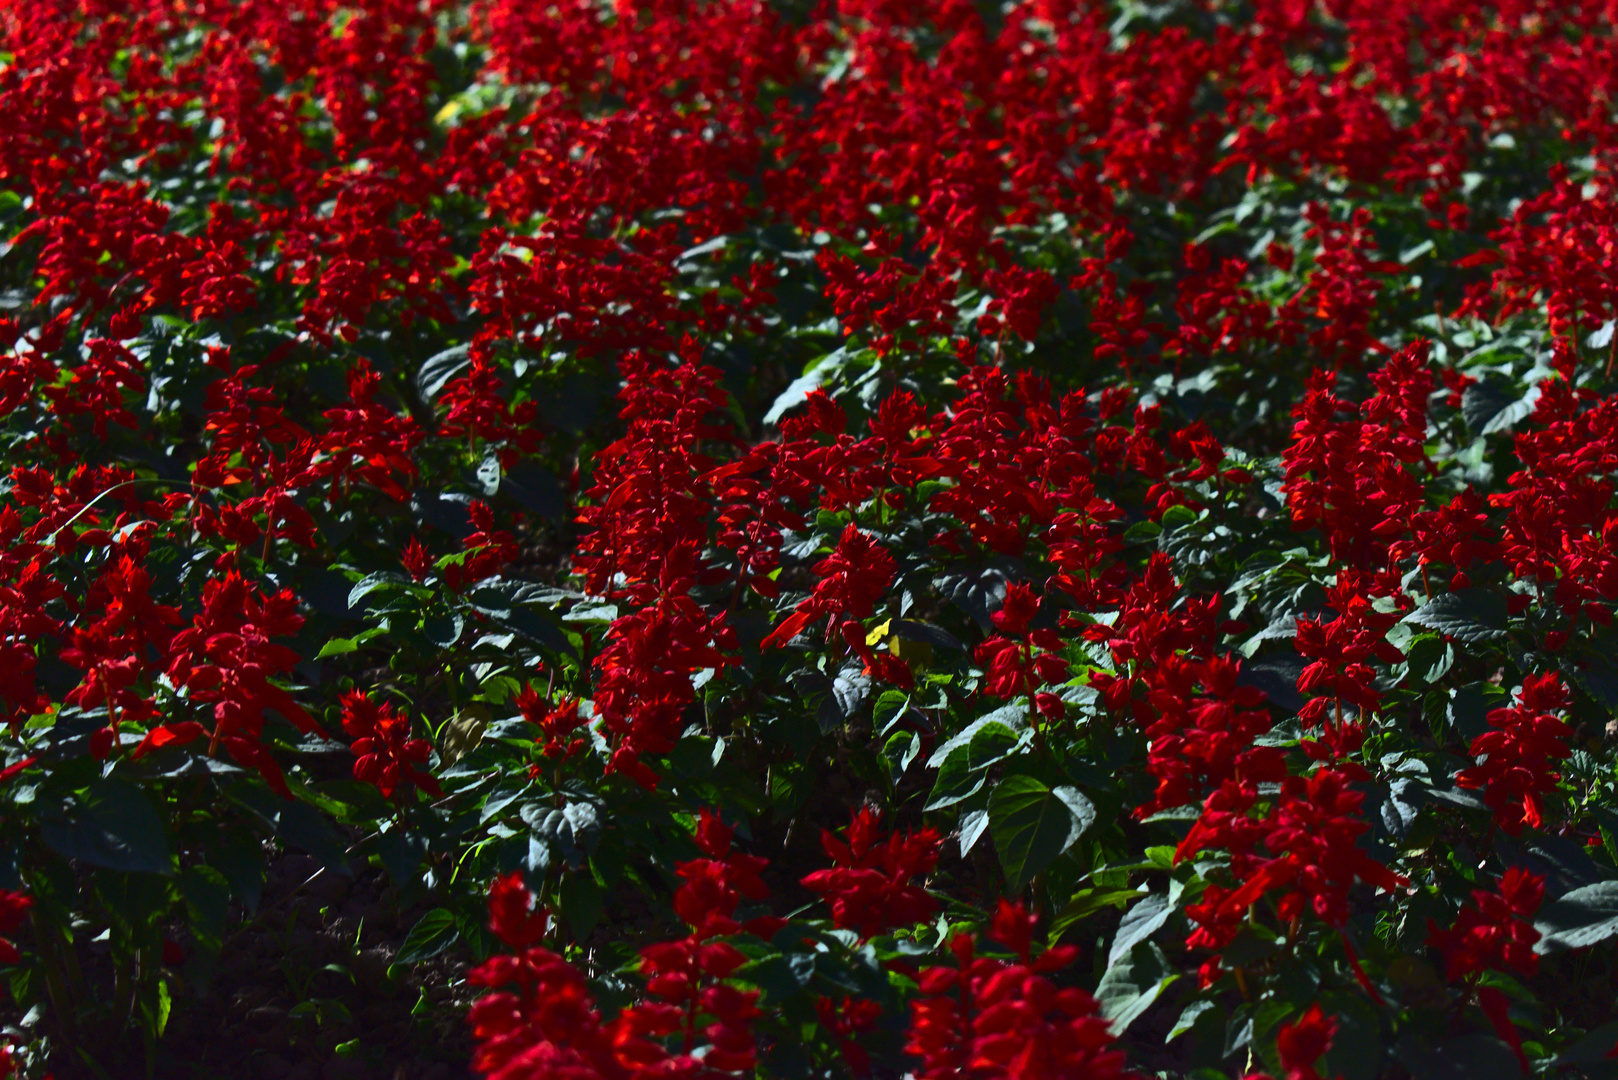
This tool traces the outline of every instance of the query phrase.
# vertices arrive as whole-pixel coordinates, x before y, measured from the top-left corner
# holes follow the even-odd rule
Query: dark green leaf
[[[559,888],[560,914],[577,941],[584,940],[600,921],[604,910],[605,893],[588,871],[566,873]]]
[[[1460,642],[1471,643],[1501,638],[1507,635],[1507,601],[1503,594],[1481,588],[1470,588],[1437,597],[1406,617],[1405,621],[1447,634]]]
[[[959,746],[942,764],[930,798],[924,809],[929,810],[941,809],[955,804],[976,794],[985,784],[985,775],[981,772],[972,772],[968,766],[969,749],[965,746]]]
[[[1535,921],[1535,927],[1543,936],[1535,946],[1535,952],[1544,953],[1587,947],[1618,934],[1618,881],[1604,881],[1574,890],[1541,908]]]
[[[329,871],[345,876],[352,876],[344,843],[324,816],[314,808],[303,802],[282,800],[276,824],[277,835],[285,842],[306,852],[322,864]]]
[[[485,498],[494,498],[501,488],[502,471],[500,459],[497,453],[490,452],[477,467],[475,477]]]
[[[470,366],[469,345],[461,344],[437,353],[424,362],[416,376],[416,387],[423,401],[430,404],[435,401],[446,384]]]
[[[500,489],[524,508],[550,521],[560,523],[567,517],[567,498],[560,480],[551,472],[533,461],[525,460],[518,463],[505,473]]]
[[[926,763],[928,768],[939,768],[957,749],[968,746],[977,732],[986,725],[993,723],[1003,724],[1016,730],[1021,729],[1026,722],[1023,708],[1008,704],[974,721],[935,749]]]
[[[428,614],[423,621],[422,628],[425,635],[432,644],[442,649],[450,648],[459,640],[464,629],[464,621],[460,615],[436,611]]]
[[[1102,978],[1095,994],[1102,1016],[1111,1022],[1114,1035],[1122,1034],[1179,976],[1171,970],[1166,957],[1155,944],[1145,943],[1135,947],[1128,956],[1109,966]]]
[[[1498,377],[1487,377],[1465,388],[1462,398],[1462,415],[1469,429],[1476,435],[1483,436],[1505,431],[1532,412],[1540,392],[1536,385],[1525,394],[1511,381]]]
[[[976,808],[967,811],[962,815],[959,828],[960,838],[960,851],[963,858],[967,855],[988,828],[989,816],[987,808]]]
[[[1015,748],[1019,742],[1017,734],[1004,724],[992,722],[984,725],[975,732],[968,746],[967,768],[974,771],[981,770],[1007,757]]]
[[[1030,879],[1045,869],[1078,838],[1086,826],[1069,804],[1036,778],[1024,775],[1005,777],[994,789],[989,801],[990,828],[1011,892],[1020,892]]]
[[[1497,1037],[1475,1033],[1431,1043],[1414,1035],[1407,1035],[1395,1048],[1395,1057],[1409,1072],[1413,1080],[1519,1080],[1524,1075],[1510,1047]]]
[[[900,638],[954,651],[961,652],[965,651],[965,647],[955,636],[940,628],[926,623],[902,619],[893,619],[890,625],[891,632]]]
[[[1165,895],[1153,894],[1143,898],[1125,913],[1109,952],[1108,961],[1109,967],[1131,952],[1134,946],[1144,941],[1166,924],[1174,909]]]
[[[453,915],[448,909],[439,908],[427,912],[408,933],[395,957],[395,962],[401,964],[414,964],[440,954],[460,936]]]
[[[67,858],[118,871],[170,874],[176,870],[175,858],[164,823],[145,793],[134,784],[117,778],[98,780],[59,813],[48,815],[41,824],[41,836],[48,847]]]

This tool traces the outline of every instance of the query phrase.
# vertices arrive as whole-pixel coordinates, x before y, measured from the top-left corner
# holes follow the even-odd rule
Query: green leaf
[[[1065,804],[1079,822],[1079,835],[1093,825],[1096,818],[1096,811],[1091,801],[1076,789],[1067,785],[1058,785],[1052,789],[1052,793]],[[1072,838],[1076,841],[1078,833]]]
[[[371,573],[353,585],[347,597],[347,606],[350,611],[355,610],[363,599],[372,592],[387,586],[398,586],[406,584],[406,579],[400,574],[388,571]]]
[[[737,970],[736,977],[762,990],[762,1003],[767,1006],[774,1006],[798,994],[811,982],[815,973],[815,956],[811,953],[776,954],[748,964]]]
[[[1504,594],[1481,588],[1470,588],[1437,597],[1406,617],[1405,621],[1444,633],[1463,643],[1472,643],[1507,637],[1507,602]]]
[[[1037,779],[1023,774],[1006,777],[994,790],[989,801],[990,828],[1011,892],[1020,892],[1030,879],[1045,869],[1081,835],[1088,823],[1080,818],[1069,803]]]
[[[209,860],[223,875],[250,915],[255,914],[262,896],[264,877],[264,856],[258,836],[250,828],[229,830],[222,842],[209,848]]]
[[[599,841],[601,826],[596,808],[589,802],[576,801],[568,804],[563,811],[563,815],[569,827],[571,842],[587,855],[594,852]]]
[[[959,745],[952,754],[943,762],[929,800],[924,809],[928,811],[948,807],[971,797],[984,787],[986,781],[983,772],[973,772],[968,768],[969,747]]]
[[[464,629],[464,619],[458,614],[437,611],[428,613],[422,623],[422,629],[429,642],[441,649],[451,648],[460,638]]]
[[[417,374],[416,381],[417,390],[423,401],[430,404],[434,402],[446,384],[470,366],[469,344],[461,344],[435,354],[423,363]]]
[[[493,498],[498,494],[501,485],[502,471],[499,454],[491,451],[478,466],[475,472],[475,476],[484,496],[488,498]]]
[[[840,348],[814,362],[803,375],[793,381],[785,390],[780,393],[762,419],[763,425],[774,425],[789,411],[806,401],[810,392],[820,387],[826,379],[840,369],[846,349]]]
[[[1169,1032],[1165,1041],[1171,1041],[1192,1028],[1203,1014],[1216,1007],[1214,1002],[1205,1000],[1196,1000],[1186,1006],[1181,1015]]]
[[[1395,1059],[1408,1071],[1413,1080],[1518,1080],[1524,1075],[1509,1046],[1498,1038],[1480,1033],[1472,1033],[1432,1044],[1412,1034],[1401,1040],[1394,1050]]]
[[[1134,946],[1146,940],[1166,923],[1175,908],[1165,895],[1153,894],[1145,897],[1125,913],[1109,952],[1108,961],[1109,967],[1131,952]]]
[[[97,780],[61,811],[46,816],[40,829],[45,844],[64,857],[118,871],[172,874],[176,869],[175,858],[164,823],[145,793],[131,782],[116,778]]]
[[[939,648],[960,652],[966,651],[964,646],[954,635],[943,629],[923,622],[903,619],[894,619],[891,623],[891,629],[893,634],[903,640],[916,642]]]
[[[187,909],[190,929],[199,948],[216,954],[222,944],[231,892],[230,886],[224,874],[214,867],[198,865],[186,868],[180,878],[181,893]]]
[[[968,770],[979,771],[1008,757],[1018,744],[1018,736],[1013,730],[1000,722],[992,722],[984,725],[975,732],[968,746],[967,764]]]
[[[1323,1004],[1323,1008],[1336,1014],[1338,1031],[1318,1068],[1322,1076],[1340,1077],[1344,1080],[1374,1080],[1382,1074],[1387,1050],[1384,1040],[1380,1010],[1362,996],[1346,995]],[[1292,1000],[1300,1003],[1308,998],[1292,994]]]
[[[1618,881],[1605,881],[1572,890],[1541,909],[1535,921],[1535,927],[1543,936],[1535,946],[1535,951],[1542,954],[1569,949],[1584,948],[1618,934]]]
[[[561,482],[553,473],[532,460],[522,460],[502,477],[501,490],[524,508],[552,522],[561,523],[567,516],[567,496]]]
[[[959,829],[961,854],[963,859],[976,844],[988,827],[989,823],[989,814],[987,808],[976,808],[965,812],[961,818]]]
[[[328,641],[317,654],[316,659],[321,659],[356,652],[360,644],[356,639],[348,638],[335,638]]]
[[[1534,386],[1521,394],[1513,382],[1497,377],[1484,379],[1466,388],[1462,397],[1462,414],[1468,427],[1475,435],[1484,436],[1507,431],[1516,423],[1532,413],[1541,393],[1540,387]]]
[[[1421,634],[1413,638],[1407,649],[1407,663],[1410,674],[1426,683],[1435,683],[1448,674],[1455,660],[1454,646],[1435,634]]]
[[[1110,966],[1101,979],[1095,995],[1103,1017],[1112,1022],[1113,1035],[1120,1035],[1180,976],[1171,970],[1166,956],[1156,945],[1145,943],[1135,947],[1129,956]]]
[[[988,724],[998,723],[1013,729],[1020,729],[1025,724],[1025,710],[1015,705],[1008,705],[1000,708],[974,721],[937,748],[930,756],[926,764],[928,768],[940,768],[949,757],[959,748],[968,746],[978,731]]]
[[[1052,921],[1049,932],[1049,939],[1054,943],[1069,927],[1108,906],[1122,907],[1141,896],[1140,892],[1134,889],[1091,888],[1083,890],[1074,895]]]
[[[1590,1064],[1609,1062],[1607,1055],[1613,1046],[1618,1044],[1618,1019],[1607,1023],[1589,1032],[1576,1042],[1565,1048],[1555,1060],[1555,1064]]]
[[[560,618],[563,622],[574,623],[610,623],[618,617],[618,605],[605,602],[592,602],[586,601],[575,606]]]
[[[909,697],[900,690],[890,689],[882,692],[877,698],[873,707],[873,724],[881,735],[887,735],[893,722],[897,722],[903,715],[909,704]]]
[[[1175,530],[1196,523],[1199,517],[1197,512],[1184,504],[1176,504],[1166,509],[1161,518],[1161,527],[1166,532]]]
[[[440,954],[460,936],[453,914],[446,909],[440,908],[427,912],[409,932],[394,959],[397,964],[414,964]]]

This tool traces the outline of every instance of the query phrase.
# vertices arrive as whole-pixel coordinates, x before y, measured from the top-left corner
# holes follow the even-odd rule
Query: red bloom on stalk
[[[21,958],[19,951],[9,938],[21,925],[33,903],[32,898],[21,893],[0,890],[0,964],[17,964]]]
[[[151,695],[140,690],[158,670],[154,660],[166,651],[174,635],[173,627],[181,622],[179,608],[155,603],[149,595],[150,577],[135,555],[123,554],[112,560],[90,593],[90,603],[103,606],[104,613],[98,620],[73,627],[71,642],[60,654],[64,661],[87,672],[82,682],[65,696],[66,703],[89,709],[101,706],[108,710],[108,724],[92,737],[92,750],[98,758],[105,758],[115,743],[118,727],[125,722],[147,723],[157,713]]]
[[[850,523],[844,530],[836,549],[812,569],[819,579],[808,598],[800,603],[793,614],[776,627],[761,643],[764,648],[783,646],[811,623],[822,616],[831,620],[828,626],[845,624],[867,618],[893,581],[898,566],[891,555],[872,537]]]
[[[411,537],[402,550],[401,555],[401,563],[414,582],[422,582],[431,574],[435,563],[427,549],[417,537]]]
[[[413,785],[436,797],[442,797],[442,791],[436,779],[421,767],[430,759],[431,745],[426,739],[412,738],[409,717],[395,711],[392,702],[375,703],[364,691],[351,691],[342,697],[342,721],[344,729],[354,740],[350,749],[357,757],[353,772],[356,779],[375,785],[385,798],[393,798],[401,783]]]
[[[210,579],[203,587],[202,610],[193,620],[193,626],[176,633],[169,645],[167,673],[174,686],[187,688],[191,701],[213,706],[213,729],[194,721],[180,721],[151,729],[135,752],[137,757],[164,745],[188,743],[204,736],[210,739],[209,753],[221,745],[243,764],[258,771],[278,794],[290,798],[281,770],[261,742],[266,709],[273,709],[305,734],[320,734],[319,726],[287,692],[269,680],[291,671],[300,658],[292,650],[269,639],[296,633],[305,620],[295,612],[297,600],[289,590],[265,596],[233,570],[221,578]]]
[[[318,475],[331,477],[332,493],[356,480],[371,484],[396,501],[406,499],[406,484],[415,478],[417,469],[410,455],[423,433],[411,419],[398,416],[374,398],[381,385],[381,378],[362,357],[348,373],[349,404],[324,412],[330,425],[318,444],[324,459],[313,471]]]
[[[1000,633],[979,645],[973,656],[987,668],[986,688],[993,696],[1008,700],[1023,696],[1031,698],[1042,715],[1051,720],[1061,719],[1065,706],[1057,695],[1040,691],[1039,687],[1064,682],[1068,677],[1069,663],[1059,655],[1065,644],[1053,629],[1029,627],[1040,606],[1040,598],[1027,583],[1009,583],[1002,607],[991,615],[991,623]]]
[[[580,712],[580,700],[565,695],[553,706],[531,686],[525,686],[514,699],[524,719],[538,727],[544,740],[542,751],[547,758],[566,760],[583,751],[589,741],[578,732],[586,723]]]
[[[540,435],[535,425],[538,405],[530,400],[513,408],[501,394],[501,379],[487,348],[480,343],[474,343],[470,369],[447,383],[441,390],[440,400],[448,409],[440,431],[447,436],[478,437],[494,445],[502,467],[510,469],[526,454],[533,452],[539,445]]]
[[[840,1002],[824,997],[815,998],[816,1015],[821,1027],[834,1041],[842,1058],[856,1074],[868,1074],[871,1069],[870,1055],[859,1043],[860,1036],[872,1029],[881,1015],[882,1010],[879,1003],[845,995]]]
[[[1531,923],[1544,898],[1544,879],[1514,866],[1502,876],[1495,891],[1473,890],[1471,903],[1463,908],[1451,929],[1444,929],[1428,919],[1429,943],[1444,954],[1446,979],[1454,983],[1486,970],[1496,970],[1528,977],[1536,972],[1539,958],[1533,947],[1541,936]]]
[[[498,574],[503,566],[517,557],[519,550],[514,536],[509,532],[495,527],[492,509],[484,501],[476,500],[469,506],[469,518],[474,530],[463,539],[465,554],[461,561],[447,564],[444,570],[444,580],[450,589],[459,592],[478,582]]]
[[[1311,913],[1331,927],[1342,927],[1349,916],[1348,891],[1357,879],[1389,892],[1408,882],[1368,855],[1357,845],[1357,838],[1370,827],[1360,812],[1365,796],[1349,786],[1364,770],[1350,762],[1336,768],[1320,768],[1308,777],[1287,777],[1264,818],[1251,815],[1258,800],[1257,783],[1228,781],[1208,798],[1202,814],[1176,852],[1176,861],[1211,847],[1231,851],[1231,872],[1238,885],[1210,884],[1200,901],[1187,907],[1187,914],[1197,925],[1187,944],[1220,950],[1235,938],[1253,905],[1273,889],[1286,889],[1277,902],[1277,914],[1287,922]]]
[[[1055,1077],[1083,1077],[1087,1080],[1124,1080],[1132,1075],[1125,1071],[1123,1052],[1111,1049],[1113,1037],[1092,996],[1080,988],[1058,988],[1048,977],[1071,964],[1078,951],[1070,946],[1055,946],[1036,958],[1029,956],[1028,913],[1003,901],[994,926],[1015,927],[1010,944],[1020,952],[1015,963],[978,955],[973,937],[958,933],[948,945],[955,958],[954,966],[933,966],[920,973],[920,996],[912,1002],[907,1050],[921,1059],[916,1080],[957,1080],[964,1075],[994,1080],[1043,1080]]]
[[[542,908],[535,907],[533,894],[526,888],[520,870],[496,879],[489,889],[490,929],[503,944],[515,949],[525,949],[538,943],[546,934],[549,924],[548,913]]]
[[[1277,1037],[1277,1049],[1287,1080],[1322,1080],[1314,1065],[1330,1048],[1338,1027],[1337,1018],[1326,1016],[1317,1004],[1312,1004],[1298,1020],[1282,1025]]]
[[[1512,706],[1491,711],[1486,717],[1493,730],[1474,738],[1468,750],[1482,761],[1455,776],[1458,787],[1484,790],[1483,801],[1492,809],[1495,823],[1511,835],[1519,835],[1525,824],[1536,829],[1543,823],[1541,796],[1555,789],[1560,778],[1552,763],[1569,757],[1570,727],[1549,713],[1568,708],[1571,700],[1555,673],[1527,676],[1518,692],[1518,701]]]
[[[534,944],[543,933],[544,915],[513,918],[513,908],[521,907],[525,914],[530,897],[517,874],[499,881],[491,894],[491,927],[517,955],[495,955],[468,973],[468,983],[492,990],[474,1002],[468,1017],[476,1044],[471,1067],[493,1080],[533,1080],[538,1077],[623,1079],[636,1075],[635,1065],[660,1060],[664,1055],[659,1046],[628,1036],[620,1024],[604,1022],[582,973],[555,954]],[[535,918],[541,929],[534,934]]]
[[[852,815],[845,843],[829,831],[822,831],[822,846],[836,866],[814,872],[801,879],[804,886],[831,904],[836,926],[854,929],[865,939],[889,929],[925,921],[938,911],[938,903],[921,888],[909,884],[912,878],[930,873],[937,863],[941,838],[931,827],[905,834],[895,833],[879,844],[877,837],[881,813],[865,806]]]
[[[826,618],[828,636],[836,629],[848,648],[864,662],[866,673],[907,688],[914,681],[909,669],[897,656],[877,656],[866,642],[866,632],[860,620],[868,618],[895,578],[897,563],[875,539],[851,524],[845,527],[836,550],[812,569],[820,578],[809,596],[760,643],[763,649],[782,647],[817,619]]]
[[[738,949],[714,937],[742,928],[731,916],[743,895],[760,898],[768,893],[757,875],[764,861],[730,851],[731,830],[704,808],[695,839],[706,856],[677,868],[685,881],[675,896],[676,910],[693,925],[688,936],[643,948],[641,969],[647,980],[647,999],[604,1021],[580,971],[539,945],[549,922],[516,872],[496,880],[490,891],[490,929],[516,954],[495,956],[469,973],[468,982],[493,990],[475,1003],[469,1016],[478,1045],[472,1067],[496,1080],[530,1080],[547,1077],[593,1080],[648,1080],[658,1076],[711,1080],[756,1068],[757,1051],[751,1023],[759,1014],[756,991],[743,991],[725,982],[748,959]],[[662,1042],[669,1037],[684,1050],[671,1053]]]

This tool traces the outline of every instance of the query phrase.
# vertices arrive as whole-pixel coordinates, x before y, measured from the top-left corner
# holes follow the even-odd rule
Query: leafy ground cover
[[[1397,1078],[1618,1076],[1618,381],[1618,11],[1598,2],[931,0],[557,0],[5,0],[0,3],[0,836],[1,1075],[549,1080],[1174,1077]]]

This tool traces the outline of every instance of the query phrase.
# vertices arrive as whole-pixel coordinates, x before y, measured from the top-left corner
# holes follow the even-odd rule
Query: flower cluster
[[[1207,1],[309,0],[0,0],[0,822],[0,956],[40,1035],[0,1065],[73,1071],[219,1072],[194,1019],[247,1002],[205,978],[229,971],[281,846],[394,884],[357,944],[473,972],[476,1069],[496,1077],[1057,1077],[1264,1068],[1297,1079],[1459,1059],[1477,1037],[1505,1039],[1536,1073],[1581,1056],[1618,934],[1600,901],[1618,870],[1618,626],[1618,47],[1612,3]],[[337,1042],[353,1046],[369,1009],[291,1006]],[[431,907],[406,948],[385,936],[424,895]]]
[[[955,964],[930,967],[920,974],[920,995],[913,1005],[907,1048],[920,1058],[919,1079],[940,1080],[965,1075],[1024,1080],[1040,1077],[1091,1077],[1126,1080],[1130,1075],[1093,997],[1079,988],[1061,988],[1050,978],[1074,962],[1076,948],[1058,945],[1032,957],[1033,919],[1022,906],[1002,902],[991,923],[989,937],[1015,954],[1011,961],[979,954],[979,942],[969,935],[958,935],[948,942]]]

